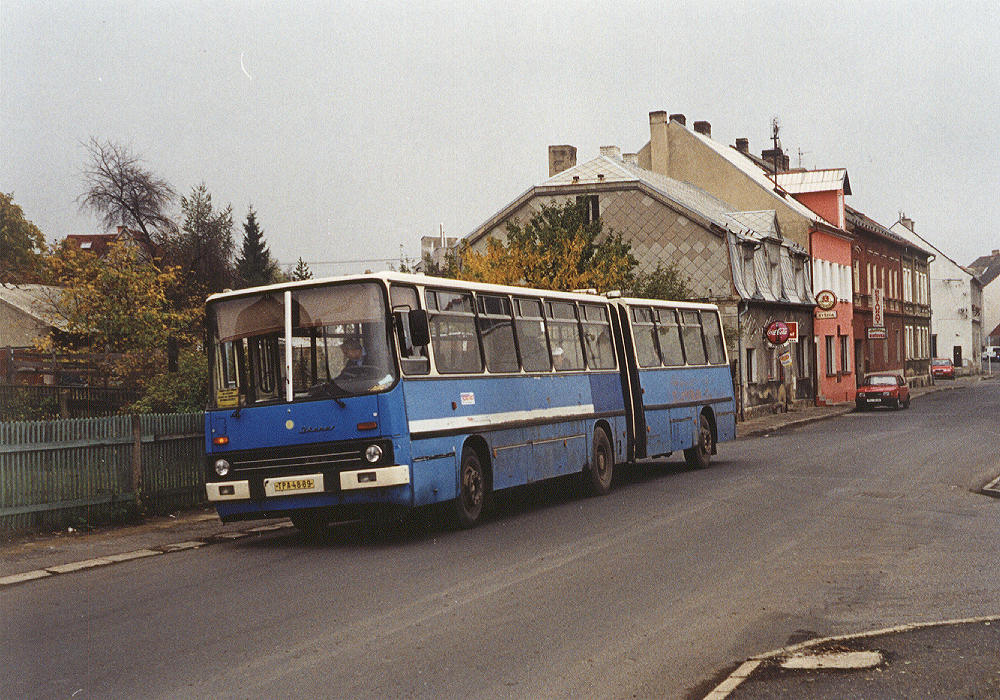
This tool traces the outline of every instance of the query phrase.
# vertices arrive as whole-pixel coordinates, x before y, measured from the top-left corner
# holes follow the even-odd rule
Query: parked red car
[[[874,373],[866,376],[862,385],[858,387],[856,395],[856,410],[861,411],[878,406],[887,406],[893,408],[908,408],[910,403],[910,389],[901,375],[888,373]]]
[[[947,358],[933,358],[930,363],[931,374],[933,378],[940,378],[955,379],[955,369],[951,359]]]

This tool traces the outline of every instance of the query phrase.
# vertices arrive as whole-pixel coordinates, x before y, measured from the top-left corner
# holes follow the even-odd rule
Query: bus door
[[[617,303],[612,306],[618,312],[612,314],[612,322],[616,351],[618,358],[625,407],[626,425],[626,459],[631,462],[646,455],[646,428],[642,405],[642,396],[632,337],[629,315],[629,309],[624,303]]]

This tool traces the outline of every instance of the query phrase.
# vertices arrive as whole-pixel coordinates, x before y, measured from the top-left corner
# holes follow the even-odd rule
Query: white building
[[[985,343],[983,305],[983,287],[975,273],[957,263],[924,237],[915,232],[913,219],[903,216],[889,230],[934,254],[929,267],[931,290],[931,356],[951,358],[957,366],[963,366],[974,372],[978,371],[980,354]]]

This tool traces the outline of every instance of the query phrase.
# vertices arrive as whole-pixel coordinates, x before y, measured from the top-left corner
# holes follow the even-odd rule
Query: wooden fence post
[[[140,417],[138,414],[131,414],[133,439],[131,464],[132,468],[132,486],[136,501],[137,508],[141,506],[142,468],[142,448],[141,444],[142,432]]]

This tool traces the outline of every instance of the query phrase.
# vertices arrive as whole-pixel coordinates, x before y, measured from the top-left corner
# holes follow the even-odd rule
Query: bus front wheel
[[[612,484],[614,460],[611,446],[606,433],[602,428],[595,428],[592,455],[585,473],[587,489],[594,495],[603,495],[609,492]]]
[[[486,500],[487,480],[485,470],[479,457],[475,450],[466,448],[463,452],[460,474],[459,492],[454,503],[454,513],[457,524],[463,528],[470,528],[475,526],[479,521],[482,515]]]
[[[703,413],[699,418],[699,431],[696,445],[691,448],[684,450],[684,454],[687,464],[693,468],[703,468],[708,466],[710,462],[714,443],[710,424],[708,419]]]

